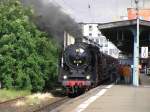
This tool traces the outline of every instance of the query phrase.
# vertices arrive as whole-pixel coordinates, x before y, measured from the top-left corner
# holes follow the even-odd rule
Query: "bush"
[[[51,76],[52,78],[56,75],[57,71],[57,67],[58,49],[57,45],[52,43],[55,41],[51,39],[43,32],[39,31],[35,25],[29,20],[29,16],[33,13],[28,9],[23,8],[23,7],[18,0],[1,0],[0,5],[0,70],[1,76],[0,74],[0,79],[2,83],[2,87],[5,88],[26,89],[34,91],[40,91],[46,86],[45,82],[51,82]]]

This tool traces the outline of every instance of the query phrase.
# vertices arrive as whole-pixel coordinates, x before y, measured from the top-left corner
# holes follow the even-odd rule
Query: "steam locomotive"
[[[61,61],[61,65],[60,70],[59,80],[66,89],[66,91],[67,95],[76,94],[82,93],[89,89],[99,85],[100,84],[107,80],[114,81],[116,77],[117,68],[118,60],[101,52],[100,51],[98,47],[94,45],[85,43],[83,42],[77,42],[74,44],[70,45],[65,48]]]

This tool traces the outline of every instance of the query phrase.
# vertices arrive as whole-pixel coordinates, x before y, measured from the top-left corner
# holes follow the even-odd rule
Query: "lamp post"
[[[136,8],[136,18],[137,22],[136,29],[136,36],[134,36],[134,57],[133,62],[134,60],[133,74],[133,85],[135,86],[139,86],[139,7],[138,6],[139,0],[135,0]]]

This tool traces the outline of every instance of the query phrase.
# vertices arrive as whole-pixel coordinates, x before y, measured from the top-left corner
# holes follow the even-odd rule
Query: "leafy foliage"
[[[38,30],[34,24],[29,20],[29,16],[32,15],[31,10],[23,8],[23,7],[18,0],[1,0],[0,3],[0,79],[3,88],[28,89],[34,91],[40,91],[45,87],[47,82],[49,82],[56,77],[57,69],[58,48],[54,41],[55,40],[50,39],[46,34]]]

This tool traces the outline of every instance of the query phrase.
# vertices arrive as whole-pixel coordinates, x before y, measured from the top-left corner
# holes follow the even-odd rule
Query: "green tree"
[[[52,82],[53,77],[56,77],[57,69],[58,47],[52,39],[48,38],[47,34],[40,31],[38,29],[30,20],[28,17],[32,15],[32,11],[28,9],[25,9],[21,4],[19,0],[1,0],[0,3],[0,79],[3,88],[27,89],[34,91],[41,91],[45,86],[47,82]]]

